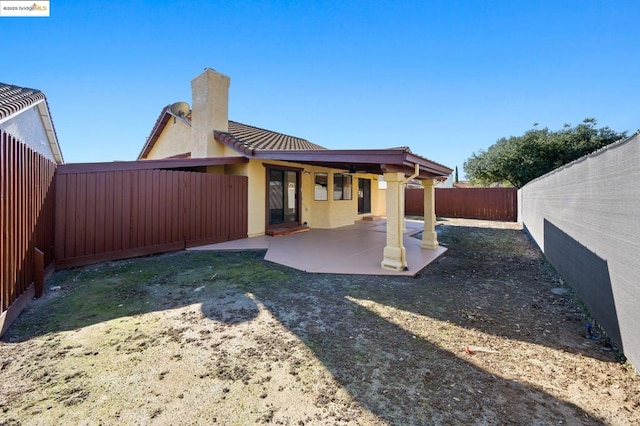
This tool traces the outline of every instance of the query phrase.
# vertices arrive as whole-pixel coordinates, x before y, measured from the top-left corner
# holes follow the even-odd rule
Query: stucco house
[[[58,142],[45,94],[38,90],[0,83],[0,129],[10,134],[50,160],[61,165],[64,161]]]
[[[192,81],[192,104],[190,108],[183,101],[163,108],[137,160],[172,158],[225,158],[227,164],[208,166],[206,172],[247,176],[249,181],[248,202],[248,237],[301,231],[311,228],[337,228],[354,224],[357,220],[386,215],[387,244],[381,257],[381,267],[400,271],[407,267],[402,238],[404,226],[404,187],[410,179],[421,179],[425,192],[425,213],[425,228],[421,245],[426,249],[436,249],[438,245],[435,229],[434,186],[436,182],[447,178],[452,172],[450,168],[414,154],[408,147],[384,149],[327,149],[307,140],[229,120],[228,115],[229,77],[208,68]],[[382,189],[379,180],[382,175],[386,189]]]

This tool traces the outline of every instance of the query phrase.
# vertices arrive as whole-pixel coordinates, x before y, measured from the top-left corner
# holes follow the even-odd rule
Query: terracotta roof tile
[[[239,143],[249,150],[259,149],[260,150],[322,150],[327,149],[305,139],[299,138],[268,130],[240,123],[233,121],[229,121],[228,132],[218,132],[222,134],[226,133],[232,136],[236,143]],[[224,138],[229,140],[228,136]]]
[[[225,144],[240,153],[251,155],[254,150],[322,150],[327,149],[304,139],[236,122],[230,120],[228,123],[228,132],[215,131],[215,136],[218,141]],[[163,108],[155,123],[147,140],[137,159],[144,159],[149,153],[171,117],[175,117],[182,120],[190,126],[192,121],[186,117],[179,117],[172,115],[169,105]]]
[[[0,83],[0,119],[7,117],[32,105],[41,100],[45,100],[45,95],[39,90],[10,85],[4,83]]]

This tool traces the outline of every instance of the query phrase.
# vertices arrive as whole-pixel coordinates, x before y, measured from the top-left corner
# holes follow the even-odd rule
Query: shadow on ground
[[[255,299],[302,341],[360,405],[391,424],[530,424],[534,418],[557,424],[571,418],[582,424],[599,424],[579,407],[557,398],[535,385],[496,374],[501,358],[489,348],[487,353],[464,353],[464,347],[486,341],[468,341],[469,336],[499,336],[506,348],[511,340],[546,348],[606,358],[597,348],[585,349],[581,330],[584,317],[570,295],[556,295],[550,291],[559,285],[556,276],[520,231],[456,227],[440,226],[440,241],[450,248],[446,255],[414,278],[373,277],[308,274],[262,261],[263,252],[228,253],[188,252],[98,265],[56,273],[48,288],[61,287],[27,309],[2,339],[6,342],[19,342],[39,335],[80,328],[112,319],[201,303],[202,314],[214,321],[232,325],[253,320],[260,312]]]

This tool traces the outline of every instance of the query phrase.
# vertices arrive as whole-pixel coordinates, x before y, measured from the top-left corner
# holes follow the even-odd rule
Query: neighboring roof
[[[330,150],[301,138],[291,136],[232,121],[229,121],[228,132],[214,131],[215,139],[248,158],[256,158],[287,161],[320,166],[342,170],[362,172],[378,174],[397,171],[412,175],[417,164],[420,170],[419,178],[431,178],[444,179],[454,171],[450,168],[412,153],[407,146],[386,149],[352,150]],[[149,137],[138,158],[142,159],[150,152],[165,126],[172,117],[183,120],[186,124],[191,125],[190,119],[172,114],[168,105],[162,111],[155,124]]]
[[[45,100],[44,94],[39,90],[15,86],[3,83],[0,83],[0,119],[8,117],[35,104],[40,101]]]
[[[0,82],[0,122],[11,117],[32,106],[37,106],[54,158],[58,164],[62,164],[64,161],[58,142],[49,107],[44,93],[36,89],[21,87]]]

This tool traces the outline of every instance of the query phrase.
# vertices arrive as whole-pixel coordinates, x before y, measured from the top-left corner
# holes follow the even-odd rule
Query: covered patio
[[[421,221],[405,220],[406,229],[402,239],[406,254],[407,270],[397,270],[380,268],[381,256],[387,243],[387,225],[386,220],[381,219],[373,221],[361,220],[350,226],[332,229],[312,229],[306,232],[273,237],[269,236],[260,236],[192,248],[188,250],[267,250],[265,260],[308,272],[319,273],[406,276],[413,276],[444,253],[447,249],[440,246],[433,249],[426,249],[421,246],[422,240],[411,236],[423,230],[425,223]]]
[[[395,276],[416,269],[416,265],[410,265],[407,249],[416,243],[412,240],[408,245],[404,244],[406,228],[404,205],[404,192],[407,184],[413,180],[419,180],[424,188],[424,220],[421,224],[423,230],[421,243],[418,245],[426,252],[417,256],[421,265],[418,270],[428,263],[424,258],[429,258],[429,252],[438,252],[439,246],[435,229],[435,203],[434,188],[437,181],[445,179],[453,170],[445,166],[414,154],[408,147],[367,150],[268,150],[254,149],[241,151],[252,158],[263,160],[277,160],[347,171],[349,174],[364,173],[382,175],[387,187],[386,192],[386,218],[383,241],[379,246],[376,238],[376,249],[381,248],[383,256],[375,255],[366,256],[364,251],[374,245],[363,246],[363,250],[356,249],[368,266],[373,259],[377,259],[377,268],[393,271]],[[216,132],[216,138],[229,147],[237,147],[242,144],[228,133]],[[318,251],[317,260],[309,260],[315,265],[333,255]],[[342,233],[347,227],[333,229]],[[349,259],[357,255],[349,255],[345,252]],[[337,243],[331,247],[340,247]]]

